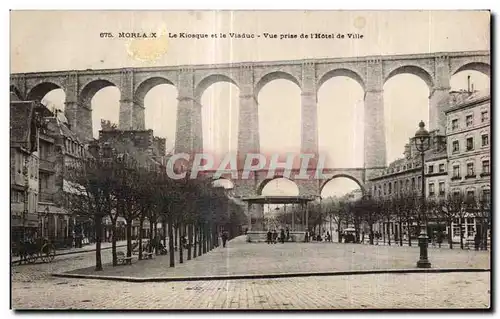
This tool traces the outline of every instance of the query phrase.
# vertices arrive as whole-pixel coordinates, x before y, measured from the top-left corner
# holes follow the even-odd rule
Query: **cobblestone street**
[[[228,308],[261,309],[339,309],[380,308],[484,308],[489,306],[490,273],[396,274],[361,275],[250,280],[224,280],[162,283],[132,283],[111,281],[59,278],[49,276],[53,272],[62,272],[94,265],[95,251],[75,255],[59,256],[50,264],[25,265],[12,267],[12,306],[16,309],[122,309],[224,309]],[[238,266],[242,259],[233,261],[224,254],[232,249],[242,256],[255,257],[259,250],[264,253],[255,263],[239,265],[240,269],[256,270],[255,265],[259,262],[272,272],[280,270],[274,258],[285,258],[293,265],[291,253],[296,253],[298,271],[305,269],[305,256],[315,253],[318,258],[309,260],[309,264],[335,264],[341,255],[352,253],[354,245],[319,244],[287,245],[245,244],[240,238],[231,242],[226,250],[218,248],[194,260],[178,265],[175,269],[184,269],[179,274],[189,270],[205,268],[206,273],[214,269],[213,263]],[[460,257],[458,261],[468,263],[485,257],[474,252],[455,251]],[[145,272],[164,256],[154,260],[135,263],[136,267],[141,266]],[[111,250],[104,250],[102,254],[104,263],[111,263]],[[354,265],[367,256],[349,259]],[[397,247],[391,247],[391,254],[401,254]],[[380,260],[389,259],[374,249]],[[434,250],[430,261],[439,261]],[[118,270],[130,269],[135,266],[119,266]],[[327,249],[331,254],[321,253],[321,249]],[[370,247],[357,245],[364,250]],[[276,253],[269,256],[269,250]],[[409,262],[414,263],[414,255]],[[162,268],[171,271],[167,266]]]
[[[489,273],[444,273],[440,274],[394,274],[296,278],[261,280],[235,280],[163,283],[133,283],[59,278],[39,281],[30,283],[14,282],[13,293],[13,307],[19,309],[47,308],[66,309],[221,309],[229,308],[244,309],[349,309],[372,308],[487,308],[489,304]]]

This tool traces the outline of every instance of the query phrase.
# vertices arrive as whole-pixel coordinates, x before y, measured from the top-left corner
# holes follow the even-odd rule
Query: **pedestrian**
[[[276,229],[274,229],[273,232],[273,244],[276,244],[277,243],[277,239],[278,235]]]
[[[480,242],[480,237],[479,232],[476,232],[474,239],[475,250],[479,250]]]
[[[286,231],[286,241],[289,241],[290,240],[290,236],[289,229],[287,226]]]
[[[309,240],[309,233],[307,230],[305,233],[305,242],[308,242]]]
[[[280,235],[280,239],[282,244],[284,244],[285,240],[285,231],[282,229],[281,228]]]
[[[270,228],[267,233],[267,237],[266,240],[267,238],[266,242],[269,244],[271,244],[272,238],[272,234]]]
[[[364,243],[364,241],[365,233],[366,232],[362,231],[362,234],[361,243],[365,244]]]
[[[222,243],[224,248],[226,247],[226,243],[228,238],[228,235],[226,231],[225,230],[222,234]]]

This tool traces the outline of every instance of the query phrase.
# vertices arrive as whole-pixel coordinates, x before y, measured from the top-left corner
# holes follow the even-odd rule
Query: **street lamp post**
[[[422,120],[419,124],[419,128],[415,135],[415,145],[417,149],[421,154],[421,172],[422,176],[421,195],[421,212],[422,216],[425,216],[425,167],[424,162],[425,152],[430,149],[430,136],[429,132],[424,128],[425,124]],[[426,227],[425,222],[418,238],[420,250],[420,257],[417,263],[417,268],[431,268],[431,264],[428,259],[428,237],[426,233]]]

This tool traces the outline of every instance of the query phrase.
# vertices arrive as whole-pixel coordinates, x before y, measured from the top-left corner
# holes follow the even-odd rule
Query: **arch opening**
[[[405,65],[407,66],[402,66],[395,69],[388,75],[384,82],[384,86],[390,80],[394,77],[399,75],[406,74],[410,74],[418,77],[423,81],[424,81],[430,91],[433,87],[433,83],[432,76],[425,70],[420,67],[409,65]]]
[[[335,76],[324,82],[318,92],[318,144],[319,152],[326,155],[326,160],[325,165],[330,168],[341,167],[364,167],[364,91],[361,85],[357,81],[345,76]]]
[[[62,88],[58,85],[52,82],[44,82],[37,85],[30,90],[27,95],[27,100],[33,100],[40,101],[50,92],[57,89],[61,89]]]
[[[220,178],[213,181],[212,184],[213,187],[222,187],[227,190],[235,189],[234,188],[234,184],[231,180],[224,178]]]
[[[220,74],[213,74],[208,76],[201,80],[195,89],[195,99],[201,103],[201,100],[206,90],[214,85],[222,82],[223,83],[228,83],[234,85],[239,91],[239,87],[238,85],[233,79],[226,75]]]
[[[153,78],[142,83],[136,91],[135,102],[144,108],[145,129],[152,129],[155,136],[161,137],[166,139],[166,154],[170,153],[175,148],[175,138],[177,123],[177,101],[178,89],[170,82],[162,78]]]
[[[270,82],[272,82],[276,80],[285,80],[289,81],[293,83],[300,88],[302,88],[298,79],[292,75],[288,73],[280,71],[275,71],[277,72],[271,72],[263,76],[257,83],[254,90],[254,93],[256,97],[260,95],[259,94],[263,87],[267,86]]]
[[[348,69],[342,68],[339,69],[336,69],[329,71],[322,76],[318,82],[317,86],[318,92],[319,92],[323,85],[323,84],[336,77],[345,77],[353,80],[357,82],[364,92],[365,87],[364,82],[362,78],[359,74],[354,71]]]
[[[490,88],[490,76],[480,71],[474,70],[465,70],[457,72],[451,77],[450,82],[450,86],[452,91],[479,91],[486,90]]]
[[[463,71],[475,71],[479,72],[488,77],[490,77],[491,67],[489,64],[480,62],[472,62],[463,65],[456,70],[453,74],[454,75]]]
[[[386,81],[383,88],[385,132],[386,148],[386,155],[387,163],[390,163],[399,158],[403,158],[404,146],[409,143],[409,138],[413,137],[418,127],[419,120],[423,120],[429,129],[430,105],[429,97],[430,91],[428,84],[421,77],[411,74],[398,74]]]
[[[201,113],[203,148],[204,152],[214,157],[214,167],[218,167],[227,154],[236,152],[238,144],[239,114],[239,87],[233,82],[227,81],[217,82],[212,84],[204,90],[200,100],[202,106]]]
[[[79,107],[79,120],[83,126],[84,135],[91,135],[95,138],[99,138],[99,132],[102,128],[102,121],[108,121],[112,124],[119,124],[120,98],[120,91],[115,84],[107,80],[100,79],[91,82],[84,86],[80,94]]]
[[[263,87],[258,96],[258,115],[260,147],[261,153],[266,154],[270,159],[270,155],[278,154],[282,158],[286,158],[287,154],[299,154],[301,149],[301,91],[299,87],[289,80],[277,79],[268,83]],[[295,162],[293,168],[300,168],[299,163]]]
[[[355,178],[351,176],[347,175],[336,175],[327,181],[321,186],[320,193],[322,199],[338,199],[355,200],[361,198],[364,192],[364,189],[360,182]]]

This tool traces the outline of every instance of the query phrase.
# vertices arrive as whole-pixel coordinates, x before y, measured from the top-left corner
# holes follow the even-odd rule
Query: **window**
[[[470,151],[474,149],[474,146],[473,137],[469,137],[468,139],[467,137],[466,143],[466,147],[467,151]]]
[[[429,196],[434,196],[435,194],[435,187],[434,183],[429,183]]]
[[[467,192],[467,199],[470,200],[474,200],[475,194],[474,190],[470,190],[468,191]]]
[[[453,141],[452,146],[452,152],[455,153],[459,152],[459,141]]]
[[[453,178],[460,178],[460,167],[459,165],[455,165],[454,167],[453,165]]]
[[[445,196],[445,182],[439,182],[439,195],[443,196],[444,194]]]
[[[384,187],[383,192],[385,196],[387,193],[387,184],[384,184]]]
[[[428,174],[432,174],[433,172],[434,165],[428,165]]]
[[[439,171],[440,173],[445,172],[445,164],[439,164]]]
[[[411,180],[411,189],[414,190],[415,188],[415,178],[414,176]]]
[[[475,175],[474,172],[474,164],[472,161],[471,163],[467,163],[467,176],[470,177]]]
[[[452,130],[457,130],[458,128],[458,119],[453,119],[451,123],[452,125]]]
[[[466,118],[466,126],[468,127],[472,126],[473,122],[473,116],[471,115],[467,115]]]
[[[482,191],[483,199],[484,201],[488,203],[490,202],[490,191],[489,189],[485,189]]]
[[[482,173],[486,175],[486,174],[490,174],[490,162],[489,160],[486,160],[482,161]]]
[[[388,186],[388,194],[391,194],[392,192],[392,183],[389,183]]]
[[[484,111],[482,112],[481,113],[481,122],[485,122],[489,120],[489,116],[488,111]]]
[[[418,176],[417,180],[418,178],[418,186],[417,186],[420,191],[421,189],[421,182],[422,184],[421,176]]]
[[[460,191],[455,191],[453,192],[453,196],[455,199],[459,198],[460,194]]]
[[[407,178],[405,185],[406,183],[405,188],[406,186],[406,190],[409,190],[410,184],[409,180]]]
[[[489,136],[487,134],[483,134],[485,135],[482,135],[482,146],[488,146],[489,144]]]

